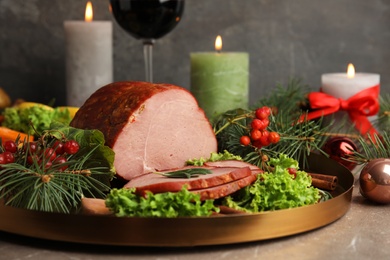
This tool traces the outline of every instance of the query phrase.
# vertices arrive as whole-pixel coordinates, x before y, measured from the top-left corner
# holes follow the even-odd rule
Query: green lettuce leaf
[[[223,153],[219,152],[220,153],[213,152],[211,153],[209,158],[197,158],[191,159],[186,162],[187,165],[201,166],[206,162],[211,162],[227,160],[238,160],[242,161],[243,159],[239,156],[235,155],[231,153],[226,150],[225,149]]]
[[[282,209],[293,208],[317,203],[321,197],[318,189],[311,186],[311,177],[304,171],[297,170],[295,179],[289,172],[288,168],[298,168],[298,162],[282,154],[278,157],[280,158],[271,159],[270,164],[275,168],[274,172],[268,172],[259,175],[255,183],[242,189],[233,195],[224,198],[222,202],[225,205],[233,208],[250,212],[257,212]]]
[[[105,202],[107,207],[119,217],[129,217],[133,216],[140,217],[165,217],[170,218],[175,217],[198,216],[209,216],[214,212],[219,212],[219,208],[215,207],[212,200],[207,200],[201,203],[199,194],[194,194],[190,192],[184,187],[177,193],[170,192],[155,194],[148,192],[145,198],[134,193],[135,189],[128,189],[124,188],[120,189],[112,189]]]
[[[71,120],[70,111],[66,109],[54,108],[51,110],[42,107],[36,106],[21,109],[16,107],[10,107],[5,109],[3,113],[4,119],[2,125],[11,129],[32,135],[37,135],[50,128],[51,123],[57,121],[65,124],[69,124]]]

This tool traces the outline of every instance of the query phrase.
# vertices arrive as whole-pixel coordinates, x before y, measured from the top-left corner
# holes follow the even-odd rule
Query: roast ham
[[[209,157],[211,152],[217,152],[217,141],[211,126],[202,109],[200,109],[197,102],[190,92],[183,88],[168,84],[155,84],[144,82],[117,82],[104,86],[93,93],[79,109],[70,125],[77,128],[86,129],[98,129],[104,134],[106,143],[115,153],[114,165],[119,176],[126,180],[130,180],[145,173],[174,168],[182,167],[188,159]]]

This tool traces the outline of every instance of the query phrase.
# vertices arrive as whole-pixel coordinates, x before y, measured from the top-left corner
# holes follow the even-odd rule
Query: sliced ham
[[[224,197],[230,195],[239,190],[251,184],[256,181],[257,177],[256,173],[251,175],[235,181],[220,185],[208,188],[201,189],[195,190],[191,190],[191,192],[195,193],[200,195],[200,200],[216,199]]]
[[[149,173],[139,177],[135,178],[127,183],[123,188],[136,188],[136,193],[144,196],[147,190],[153,193],[172,192],[180,191],[185,184],[188,190],[195,190],[213,187],[232,182],[253,175],[249,167],[219,167],[221,168],[203,167],[208,169],[212,172],[211,174],[201,175],[199,177],[189,178],[169,178],[157,173]]]
[[[204,163],[204,166],[219,167],[248,167],[252,170],[262,170],[257,166],[243,161],[237,160],[223,160],[221,161],[215,161],[213,162],[209,161]]]
[[[201,157],[205,158],[209,157],[211,152],[217,152],[217,143],[215,135],[207,118],[190,92],[183,88],[168,84],[155,84],[144,82],[117,82],[104,86],[93,93],[79,109],[70,125],[77,128],[86,129],[98,129],[104,134],[107,145],[115,151],[115,160],[114,165],[119,176],[126,180],[130,180],[145,173],[184,166],[186,160]]]

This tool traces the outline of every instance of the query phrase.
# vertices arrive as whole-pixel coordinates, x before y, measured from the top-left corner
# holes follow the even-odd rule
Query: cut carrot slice
[[[19,135],[19,140],[22,141],[26,141],[30,142],[34,140],[34,137],[24,133],[17,131],[11,129],[6,127],[1,127],[0,125],[0,138],[2,139],[2,143],[3,143],[8,140],[10,140],[15,141]]]

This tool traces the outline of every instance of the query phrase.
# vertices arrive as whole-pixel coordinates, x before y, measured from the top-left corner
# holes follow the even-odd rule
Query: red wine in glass
[[[180,22],[184,9],[184,0],[110,0],[112,13],[116,21],[124,30],[137,39],[143,40],[146,77],[146,81],[153,82],[152,56],[153,45],[155,40],[162,37],[171,31]]]

